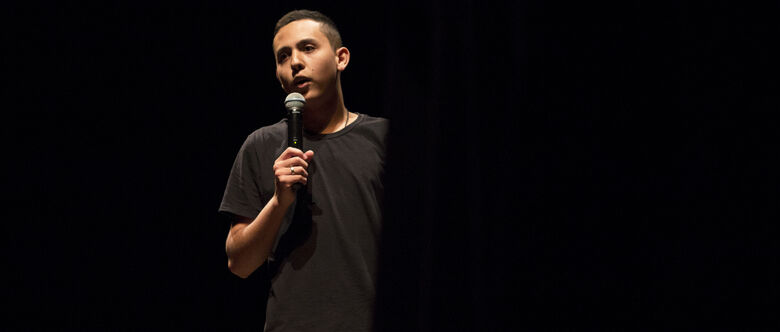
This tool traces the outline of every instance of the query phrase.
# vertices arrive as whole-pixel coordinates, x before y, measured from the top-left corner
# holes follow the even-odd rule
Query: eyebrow
[[[311,38],[306,38],[301,40],[295,45],[298,47],[302,46],[304,44],[318,44],[318,43],[315,39]]]
[[[296,43],[295,45],[296,47],[300,47],[306,44],[314,44],[319,45],[319,44],[316,39],[312,38],[304,38]],[[276,53],[277,59],[279,55],[280,55],[285,51],[286,51],[291,48],[287,46],[284,46],[277,50]]]

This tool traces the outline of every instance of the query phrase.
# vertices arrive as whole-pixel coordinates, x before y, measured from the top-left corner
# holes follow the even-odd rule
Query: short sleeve
[[[261,192],[260,177],[261,167],[259,158],[257,152],[255,135],[250,135],[244,142],[235,159],[226,186],[221,204],[218,212],[232,214],[230,217],[241,216],[252,219],[256,217],[264,205]]]

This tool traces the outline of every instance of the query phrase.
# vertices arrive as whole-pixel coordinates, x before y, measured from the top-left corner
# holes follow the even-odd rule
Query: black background
[[[5,155],[3,231],[5,326],[15,328],[55,327],[69,329],[261,329],[264,314],[263,279],[256,275],[244,281],[228,272],[223,244],[229,227],[216,213],[234,156],[247,134],[282,117],[283,93],[275,79],[271,45],[273,23],[289,9],[319,9],[336,21],[353,56],[342,80],[349,110],[392,119],[387,184],[387,211],[378,290],[377,323],[384,330],[492,330],[537,326],[590,327],[777,327],[777,157],[775,112],[778,108],[774,45],[779,31],[773,22],[777,7],[749,8],[728,2],[662,4],[638,1],[609,4],[555,2],[414,1],[373,4],[362,3],[164,2],[31,3],[7,6],[3,31],[4,105],[3,138]]]

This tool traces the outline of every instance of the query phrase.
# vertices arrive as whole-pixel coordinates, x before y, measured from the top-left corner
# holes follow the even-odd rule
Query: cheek
[[[290,73],[290,69],[289,66],[281,66],[277,65],[276,74],[278,78],[283,78],[287,77]]]

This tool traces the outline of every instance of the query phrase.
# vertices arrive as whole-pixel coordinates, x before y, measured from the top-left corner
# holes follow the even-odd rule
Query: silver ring
[[[294,167],[295,166],[291,166],[290,169],[291,175],[294,175],[295,174]]]

